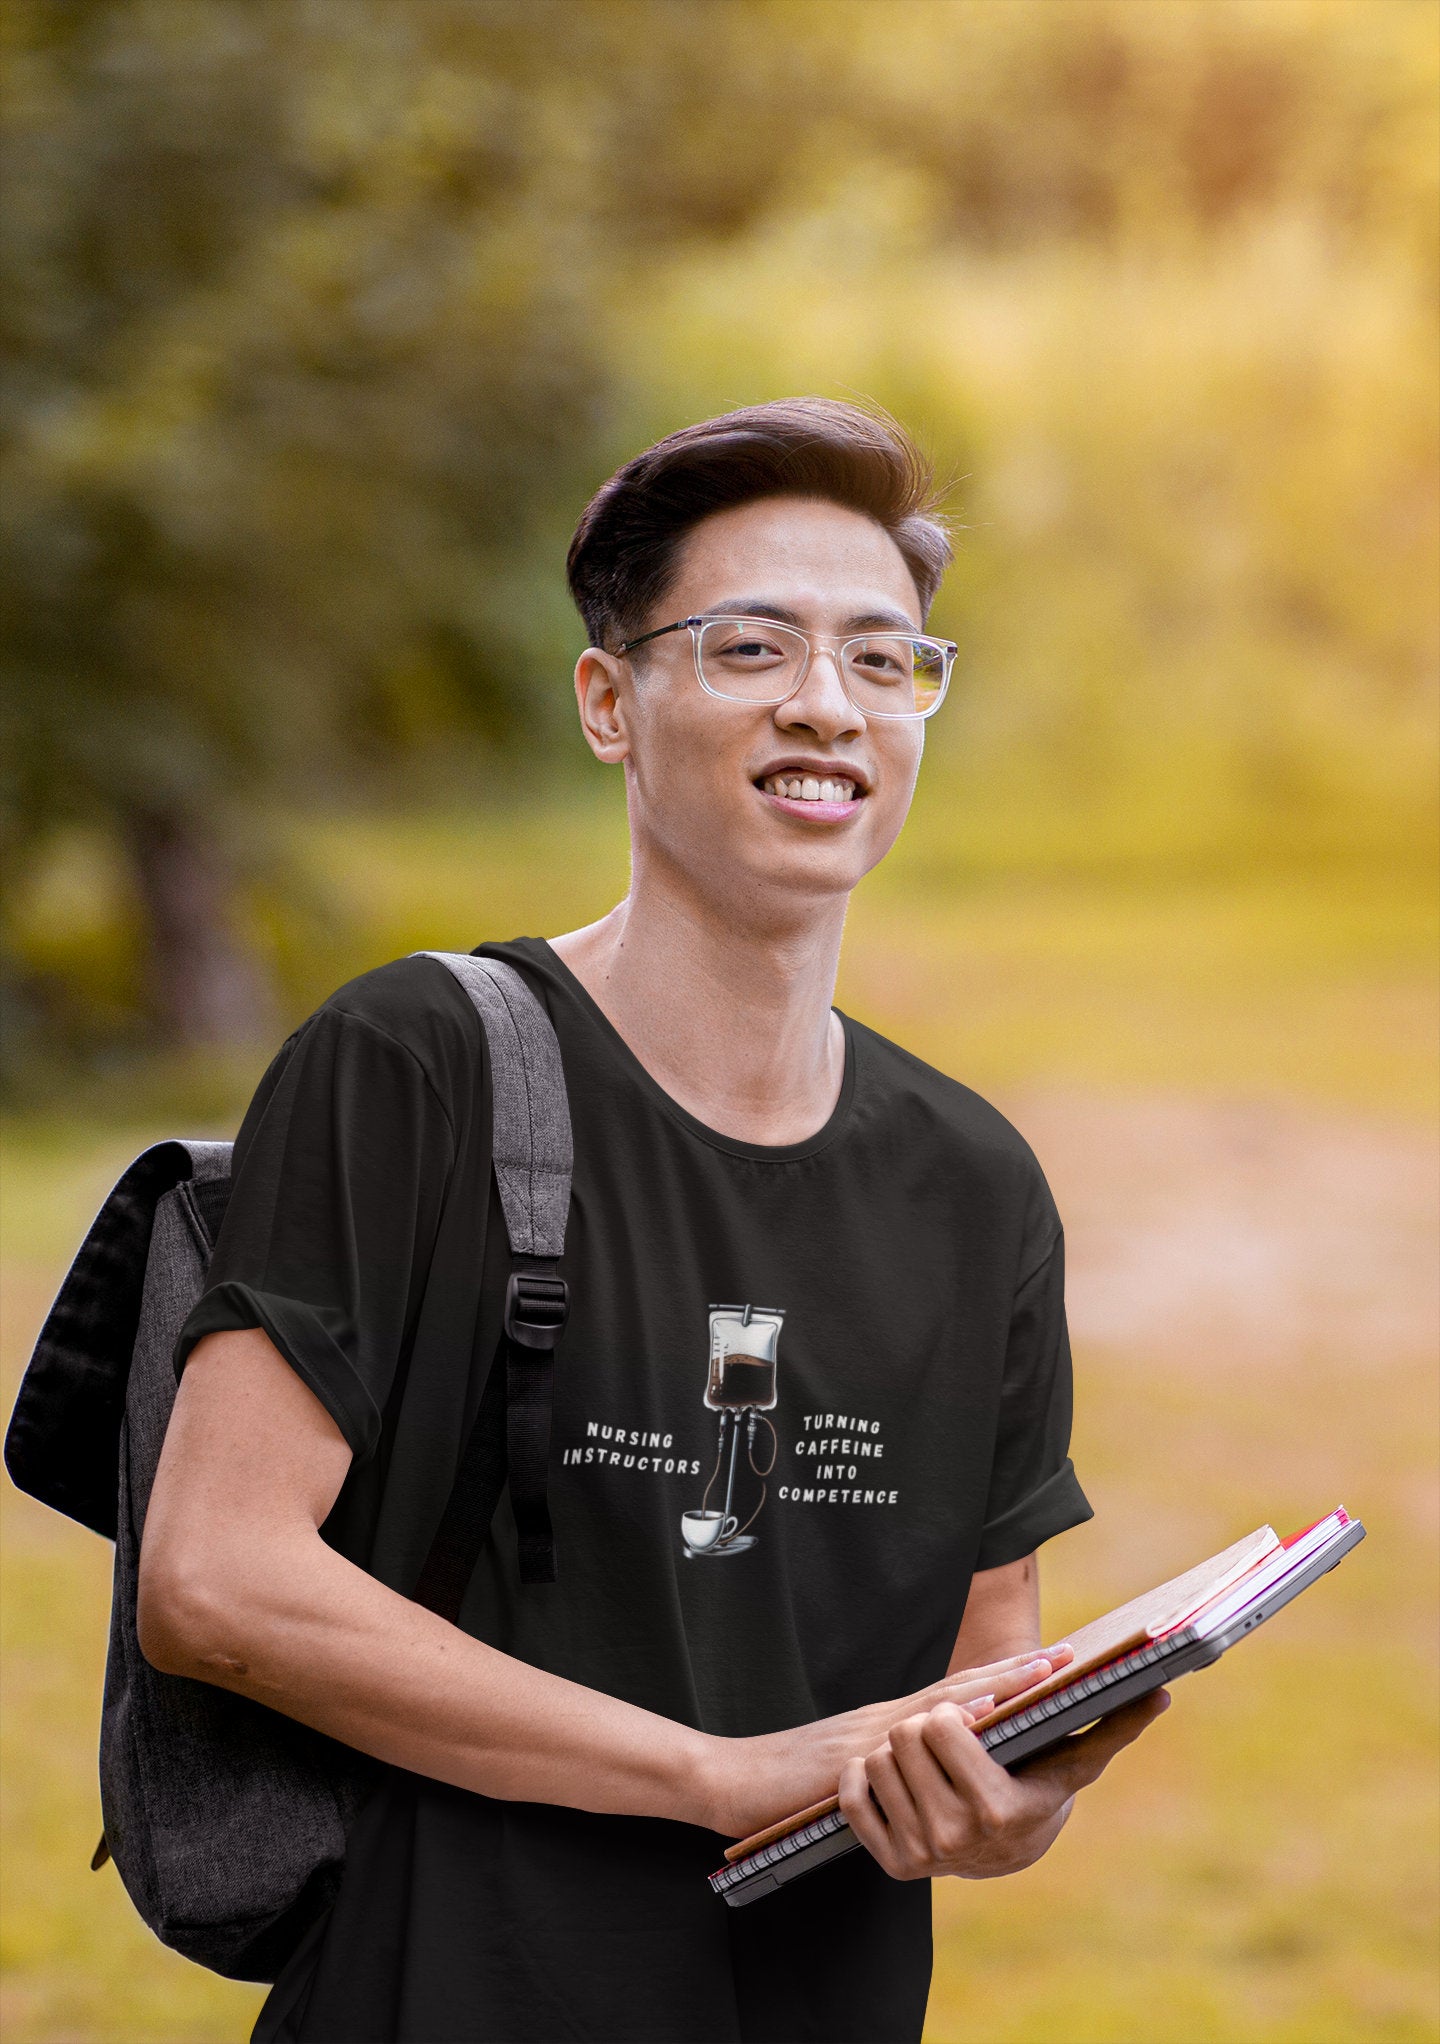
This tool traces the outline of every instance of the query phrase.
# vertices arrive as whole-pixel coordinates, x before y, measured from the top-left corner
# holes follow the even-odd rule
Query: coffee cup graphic
[[[682,1516],[682,1534],[688,1547],[693,1551],[704,1552],[735,1533],[739,1522],[734,1514],[727,1515],[717,1510],[686,1511]]]
[[[702,1402],[717,1416],[719,1437],[716,1462],[697,1510],[682,1515],[682,1534],[686,1558],[731,1556],[755,1546],[756,1538],[749,1530],[761,1512],[767,1495],[766,1479],[773,1470],[779,1443],[769,1415],[777,1403],[777,1360],[784,1310],[743,1305],[712,1305],[709,1311],[709,1356]],[[731,1507],[735,1498],[742,1432],[745,1438],[744,1462],[759,1484],[760,1496],[743,1523]],[[713,1510],[709,1502],[728,1460],[722,1508]],[[757,1460],[757,1447],[763,1457],[766,1436],[769,1444],[768,1461]]]

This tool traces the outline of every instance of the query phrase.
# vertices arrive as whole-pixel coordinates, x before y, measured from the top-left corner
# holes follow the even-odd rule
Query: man
[[[577,1151],[565,1260],[573,1313],[558,1354],[550,1488],[560,1579],[520,1583],[513,1520],[503,1504],[456,1629],[409,1601],[493,1353],[508,1255],[490,1175],[479,1028],[462,991],[432,959],[398,960],[345,986],[285,1044],[246,1114],[210,1286],[180,1337],[181,1386],[144,1532],[140,1632],[155,1664],[255,1696],[385,1763],[350,1836],[342,1891],[276,1983],[254,2034],[261,2039],[917,2039],[931,1965],[929,1877],[1012,1872],[1047,1850],[1079,1789],[1164,1705],[1151,1700],[1011,1778],[982,1753],[970,1718],[1064,1660],[1041,1654],[1034,1549],[1090,1514],[1067,1457],[1071,1397],[1058,1218],[1031,1153],[983,1101],[831,1008],[846,902],[901,828],[954,651],[923,628],[949,550],[922,462],[895,427],[847,406],[812,400],[760,406],[677,433],[622,468],[587,508],[570,553],[570,581],[592,641],[575,670],[580,717],[594,754],[624,770],[634,863],[626,900],[588,929],[480,948],[517,966],[548,1009],[562,1045]],[[835,1790],[864,1850],[733,1912],[707,1888],[721,1844]]]

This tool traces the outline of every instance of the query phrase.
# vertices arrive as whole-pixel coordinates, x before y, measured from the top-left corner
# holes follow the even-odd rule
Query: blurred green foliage
[[[585,496],[634,447],[685,419],[796,388],[880,399],[922,435],[952,477],[961,551],[936,617],[963,645],[960,685],[931,739],[952,836],[931,828],[934,871],[1319,861],[1413,866],[1434,841],[1436,9],[1430,0],[312,0],[9,0],[3,12],[3,468],[9,1071],[22,1090],[103,1051],[273,1032],[273,956],[331,913],[284,851],[294,810],[526,800],[594,773],[572,728],[565,675],[582,638],[563,594],[562,551]]]

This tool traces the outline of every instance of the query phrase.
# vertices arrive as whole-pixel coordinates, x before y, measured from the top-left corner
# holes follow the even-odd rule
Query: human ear
[[[627,758],[630,750],[625,725],[625,708],[620,694],[619,680],[622,661],[591,646],[580,657],[575,668],[575,691],[581,724],[586,740],[596,757],[606,763],[617,763]]]

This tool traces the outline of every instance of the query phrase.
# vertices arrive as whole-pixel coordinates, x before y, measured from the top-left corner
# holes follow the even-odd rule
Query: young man
[[[954,651],[923,630],[949,552],[922,462],[896,429],[847,406],[807,400],[753,408],[675,434],[620,470],[586,510],[570,553],[570,583],[592,639],[575,672],[580,718],[594,753],[624,770],[633,854],[631,891],[601,922],[558,938],[481,946],[520,970],[557,1028],[575,1128],[575,1180],[564,1263],[574,1305],[559,1351],[549,1489],[559,1580],[521,1584],[513,1519],[503,1503],[456,1629],[409,1601],[494,1351],[508,1254],[491,1180],[479,1026],[462,990],[434,960],[404,958],[343,987],[282,1047],[245,1118],[210,1284],[178,1344],[183,1375],[144,1534],[140,1629],[155,1664],[254,1696],[385,1763],[350,1835],[343,1886],[266,2001],[255,2038],[346,2040],[894,2040],[920,2037],[931,1967],[929,1877],[1013,1872],[1048,1849],[1080,1788],[1164,1705],[1152,1699],[1011,1778],[982,1753],[966,1710],[1027,1686],[1063,1657],[1041,1655],[1034,1549],[1090,1514],[1067,1457],[1071,1396],[1059,1221],[1032,1154],[981,1099],[831,1008],[847,899],[899,833]],[[723,1843],[835,1790],[865,1848],[738,1912],[707,1888]]]

